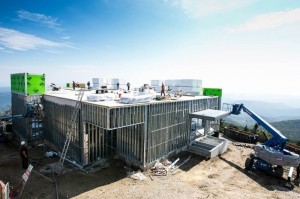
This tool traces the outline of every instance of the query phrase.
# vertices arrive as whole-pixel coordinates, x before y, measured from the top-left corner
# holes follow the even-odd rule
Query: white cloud
[[[61,28],[58,28],[62,25],[58,22],[58,18],[54,18],[50,16],[47,16],[43,14],[37,13],[33,13],[23,10],[19,10],[21,11],[17,11],[19,19],[32,21],[35,22],[39,23],[39,24],[49,28],[55,29],[57,30],[61,30]]]
[[[217,13],[236,8],[242,7],[248,4],[254,0],[163,0],[168,3],[169,3],[173,6],[181,7],[185,12],[187,14],[190,16],[195,17],[201,17]]]
[[[63,43],[54,42],[34,35],[24,33],[11,29],[4,28],[0,27],[0,47],[19,51],[24,51],[36,49],[40,49],[45,51],[48,50],[65,47],[73,47],[67,44]]]
[[[5,49],[2,47],[0,47],[0,52],[13,53],[12,51],[9,51]]]
[[[229,29],[230,32],[239,32],[254,31],[258,31],[260,30],[274,28],[282,26],[288,24],[296,22],[300,22],[300,8],[293,9],[293,10],[278,12],[272,12],[256,16],[238,27],[237,28]]]

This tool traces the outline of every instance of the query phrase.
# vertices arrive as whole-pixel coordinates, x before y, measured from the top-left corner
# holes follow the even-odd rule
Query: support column
[[[204,135],[207,135],[209,133],[210,127],[210,121],[208,120],[204,120]]]
[[[147,153],[146,155],[147,147],[147,131],[148,127],[147,129],[148,125],[148,106],[145,106],[144,109],[144,134],[142,135],[143,139],[143,157],[142,164],[145,169],[146,167],[146,157]]]

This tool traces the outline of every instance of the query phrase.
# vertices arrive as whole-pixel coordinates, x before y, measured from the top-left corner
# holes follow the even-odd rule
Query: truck
[[[296,154],[285,149],[288,139],[278,130],[258,115],[246,107],[242,104],[233,104],[231,108],[230,114],[236,115],[240,114],[242,110],[246,113],[256,121],[258,125],[262,126],[272,137],[270,139],[264,131],[263,134],[266,139],[266,141],[260,144],[256,144],[254,148],[254,152],[249,155],[251,156],[246,158],[245,164],[245,168],[249,170],[253,168],[263,170],[269,173],[273,174],[278,177],[282,177],[284,172],[283,166],[294,167],[299,167],[300,161],[300,155]]]

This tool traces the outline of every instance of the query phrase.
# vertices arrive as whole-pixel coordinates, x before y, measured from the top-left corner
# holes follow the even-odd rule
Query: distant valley
[[[284,121],[271,123],[271,125],[272,125],[279,130],[289,139],[297,141],[300,141],[300,120],[287,120],[289,121]]]
[[[242,100],[238,103],[242,103],[248,108],[267,121],[272,125],[283,133],[287,138],[300,141],[300,108],[293,108],[285,104],[281,103],[270,103],[262,101],[250,101]],[[229,117],[225,118],[225,122],[233,124],[237,126],[245,127],[246,126],[251,129],[256,122],[246,113],[243,112],[239,115],[230,115]]]
[[[269,122],[274,122],[286,120],[293,120],[300,119],[300,108],[295,108],[291,107],[286,104],[282,103],[272,103],[261,101],[246,101],[244,100],[238,101],[234,100],[237,102],[242,103],[248,108]],[[251,125],[255,124],[255,121],[248,115],[244,113],[241,114],[237,116],[233,115],[229,117],[229,121],[233,121],[241,125],[247,125],[245,124]]]

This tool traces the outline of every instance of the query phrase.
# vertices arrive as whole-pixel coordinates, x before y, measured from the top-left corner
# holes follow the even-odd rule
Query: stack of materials
[[[126,104],[131,104],[138,103],[149,102],[153,100],[154,96],[154,95],[149,93],[147,94],[135,95],[131,93],[125,94],[124,92],[120,98],[120,102]]]
[[[175,93],[174,94],[179,91],[182,91],[190,94],[197,95],[202,95],[202,80],[192,79],[179,79],[173,80],[170,79],[166,80],[166,85],[171,91],[171,93]]]
[[[103,94],[92,94],[87,96],[87,100],[92,102],[107,101],[114,101],[115,97],[115,94],[111,93],[107,93]]]

